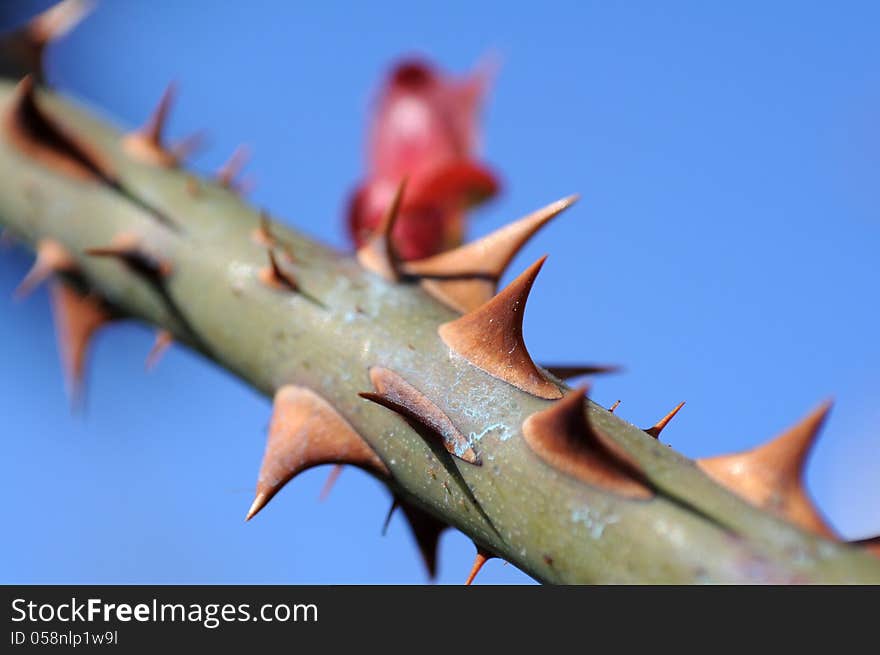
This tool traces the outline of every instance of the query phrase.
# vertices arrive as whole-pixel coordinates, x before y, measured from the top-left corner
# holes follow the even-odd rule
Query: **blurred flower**
[[[366,179],[351,196],[348,212],[348,232],[356,246],[362,245],[379,223],[402,179],[407,178],[407,188],[392,237],[402,259],[420,259],[462,243],[466,210],[494,196],[500,187],[495,175],[475,159],[479,138],[477,117],[489,80],[487,70],[478,70],[463,79],[455,79],[440,72],[424,61],[409,60],[400,63],[392,71],[380,95],[369,131]]]

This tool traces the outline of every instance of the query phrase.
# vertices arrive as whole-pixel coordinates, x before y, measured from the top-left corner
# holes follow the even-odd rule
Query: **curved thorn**
[[[451,350],[489,374],[522,390],[544,399],[554,399],[562,397],[560,389],[539,370],[529,355],[523,338],[522,327],[526,303],[535,279],[547,256],[537,261],[488,302],[455,320],[441,325],[438,329],[439,336]]]

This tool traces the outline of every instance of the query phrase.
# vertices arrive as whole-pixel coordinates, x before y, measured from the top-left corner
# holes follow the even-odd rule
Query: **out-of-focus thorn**
[[[358,249],[356,255],[359,262],[364,268],[392,282],[397,282],[400,278],[400,258],[393,244],[392,233],[400,213],[400,208],[408,180],[403,179],[398,185],[391,202],[380,223],[373,234],[369,237],[362,247]]]
[[[113,319],[112,315],[100,299],[94,296],[83,294],[62,282],[54,280],[50,287],[50,296],[59,350],[64,371],[67,389],[73,408],[81,406],[83,396],[83,383],[89,346],[96,331]]]
[[[344,469],[344,465],[336,464],[332,468],[321,490],[319,497],[319,501],[323,502],[327,499],[334,486]]]
[[[546,258],[542,257],[485,304],[454,320],[440,325],[438,332],[444,343],[453,351],[492,376],[540,398],[554,399],[562,397],[560,389],[539,370],[529,355],[524,341],[522,329],[526,303],[534,282]]]
[[[644,430],[648,434],[658,440],[662,431],[681,409],[685,404],[684,400],[674,408],[666,415],[662,418],[653,426]]]
[[[477,550],[472,568],[465,582],[465,586],[470,586],[478,574],[485,564],[485,563],[493,556],[479,546],[476,546]]]
[[[14,298],[19,300],[25,298],[38,286],[52,275],[61,272],[69,272],[75,270],[77,266],[76,261],[61,243],[51,239],[43,239],[38,242],[36,252],[36,258],[32,267],[14,292]]]
[[[203,131],[198,131],[179,140],[169,147],[173,155],[178,162],[185,160],[198,151],[203,149],[207,141],[207,134]]]
[[[155,339],[150,351],[147,356],[145,364],[146,370],[150,371],[154,369],[167,350],[174,342],[173,334],[168,330],[162,329],[156,332]]]
[[[616,400],[608,410],[610,413],[614,413],[616,409],[617,409],[621,402],[620,400]]]
[[[264,211],[261,211],[258,226],[252,231],[251,236],[252,241],[258,245],[267,249],[275,247],[277,243],[268,214]]]
[[[299,291],[299,286],[294,276],[280,266],[272,249],[267,249],[267,253],[269,261],[269,266],[262,268],[259,273],[259,279],[264,285],[277,290],[286,290],[294,292]]]
[[[826,401],[798,423],[771,441],[748,451],[698,460],[697,465],[719,483],[753,504],[816,534],[831,538],[837,538],[811,500],[804,486],[804,472],[808,456],[818,436],[831,408],[831,401]]]
[[[235,189],[234,184],[237,177],[244,167],[251,156],[251,152],[249,147],[245,145],[240,145],[234,151],[230,157],[216,172],[216,178],[219,184],[224,187],[230,189]]]
[[[25,73],[33,73],[39,82],[45,83],[45,51],[48,46],[68,33],[92,10],[94,3],[86,0],[62,0],[32,19],[20,29],[0,39],[0,69],[6,74],[18,77]]]
[[[171,81],[167,86],[153,112],[142,127],[124,136],[122,143],[123,150],[130,156],[138,161],[152,165],[169,168],[177,166],[178,160],[173,150],[166,148],[163,143],[163,136],[169,111],[176,95],[177,84]]]

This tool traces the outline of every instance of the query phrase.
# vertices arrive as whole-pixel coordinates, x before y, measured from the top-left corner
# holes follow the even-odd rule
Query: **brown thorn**
[[[344,469],[344,465],[336,464],[332,468],[319,494],[319,501],[322,502],[326,500]]]
[[[648,434],[658,440],[662,431],[681,409],[686,403],[682,401],[667,414],[662,418],[653,426],[644,430]]]
[[[281,268],[275,256],[274,252],[271,248],[266,251],[269,259],[269,266],[262,268],[259,273],[259,278],[262,283],[270,288],[295,292],[299,291],[299,286],[293,275]]]
[[[391,202],[375,232],[369,237],[362,247],[357,250],[356,256],[359,263],[366,269],[382,277],[388,281],[395,282],[399,281],[401,276],[401,264],[399,256],[393,243],[392,233],[399,215],[401,206],[407,183],[407,179],[405,178],[399,183]]]
[[[265,248],[272,248],[277,245],[277,241],[271,227],[271,222],[266,211],[261,211],[259,219],[259,226],[252,231],[251,236],[252,240],[258,245]]]
[[[257,484],[255,499],[245,519],[250,520],[290,480],[303,471],[320,464],[339,463],[355,465],[383,478],[390,478],[390,472],[378,456],[341,414],[321,396],[305,387],[285,385],[275,393],[273,413],[265,452]]]
[[[488,560],[493,557],[493,556],[479,546],[476,546],[477,550],[472,568],[464,584],[466,586],[470,586],[480,571]]]
[[[523,422],[523,435],[528,446],[543,461],[557,470],[596,487],[608,490],[619,495],[634,498],[651,498],[653,492],[649,483],[635,461],[614,442],[596,429],[588,419],[584,403],[584,397],[589,388],[585,385],[573,390],[547,408],[531,415]]]
[[[14,292],[14,298],[18,300],[25,298],[38,286],[52,275],[61,272],[69,272],[75,270],[77,266],[76,261],[62,244],[52,239],[42,239],[37,243],[35,263]]]
[[[94,3],[83,0],[63,0],[30,20],[26,25],[4,38],[0,47],[4,49],[3,57],[8,58],[17,65],[17,72],[32,72],[40,82],[45,82],[44,53],[48,45],[70,32],[93,8]]]
[[[115,173],[97,150],[73,135],[42,111],[36,101],[33,76],[27,75],[16,85],[12,98],[3,118],[3,128],[11,144],[24,154],[57,173],[82,181],[104,183],[118,190],[119,183]]]
[[[393,371],[380,367],[372,367],[369,372],[371,381],[377,393],[363,392],[360,396],[394,411],[402,416],[410,422],[427,429],[431,437],[439,437],[445,449],[452,455],[471,464],[481,466],[481,460],[468,441],[442,410],[422,393]]]
[[[50,287],[50,296],[58,346],[66,381],[67,391],[73,407],[81,405],[83,383],[89,347],[95,332],[114,318],[100,299],[94,296],[83,294],[64,283],[59,281],[53,281]]]
[[[147,371],[153,370],[169,347],[173,344],[174,339],[173,335],[169,330],[161,329],[156,332],[155,339],[150,351],[147,356],[145,363],[145,367]]]
[[[239,145],[233,152],[229,159],[216,171],[216,178],[219,184],[224,187],[229,189],[233,189],[235,179],[244,167],[251,156],[250,148],[245,145]]]
[[[545,260],[546,256],[536,262],[488,302],[455,320],[441,325],[438,330],[440,337],[450,349],[487,373],[533,395],[547,399],[562,398],[562,392],[554,383],[546,378],[536,366],[527,351],[522,332],[524,312],[528,296],[535,279]]]
[[[460,312],[468,312],[488,301],[495,294],[498,282],[514,257],[534,234],[553,218],[576,202],[579,196],[573,195],[549,205],[515,221],[479,240],[427,258],[400,264],[406,274],[421,278],[422,287],[443,303]]]
[[[616,400],[608,410],[610,413],[614,413],[616,409],[617,409],[621,402],[620,400]]]
[[[163,134],[170,108],[176,94],[177,84],[171,81],[167,86],[155,108],[145,124],[140,128],[124,136],[122,143],[123,150],[134,159],[152,165],[170,168],[178,165],[178,160],[174,152],[163,145]]]
[[[715,480],[749,502],[812,532],[828,537],[835,537],[834,533],[811,501],[804,485],[803,477],[807,459],[831,408],[831,401],[825,401],[798,423],[774,439],[751,450],[732,454],[697,460],[698,466]]]
[[[81,22],[84,17],[92,10],[95,3],[83,0],[63,0],[35,17],[27,24],[26,28],[40,45],[44,46],[68,33]]]

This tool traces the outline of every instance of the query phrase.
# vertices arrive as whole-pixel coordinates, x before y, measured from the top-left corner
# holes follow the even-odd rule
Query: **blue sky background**
[[[663,435],[675,448],[695,457],[754,446],[788,425],[831,394],[839,401],[808,469],[809,485],[823,511],[846,537],[860,537],[880,531],[880,306],[878,302],[880,223],[880,2],[344,3],[103,1],[92,17],[50,53],[50,76],[59,86],[130,126],[142,122],[170,78],[181,84],[170,130],[172,137],[207,129],[211,146],[193,161],[197,170],[213,171],[241,141],[253,146],[254,201],[322,240],[345,246],[341,219],[345,197],[361,174],[365,119],[379,79],[397,55],[420,52],[461,73],[490,50],[503,61],[485,116],[485,157],[502,172],[506,191],[474,220],[471,234],[480,235],[559,196],[580,191],[584,199],[526,248],[509,274],[550,252],[528,308],[525,336],[538,360],[620,362],[627,373],[597,381],[593,396],[606,404],[622,398],[621,414],[647,426],[681,399],[688,405]],[[94,348],[87,412],[71,417],[63,390],[45,290],[18,304],[9,296],[31,261],[23,251],[0,252],[0,407],[3,455],[0,459],[5,531],[0,544],[0,581],[38,583],[418,583],[427,579],[408,529],[399,515],[384,538],[379,535],[389,495],[367,475],[348,469],[326,503],[316,500],[328,469],[312,470],[291,483],[251,525],[244,523],[263,450],[269,403],[232,377],[176,347],[151,375],[142,370],[152,335],[136,324],[106,331]],[[439,583],[461,583],[470,567],[474,549],[465,537],[448,531],[442,542]],[[526,576],[496,560],[486,565],[480,583],[529,582]],[[20,16],[50,4],[20,2]]]

